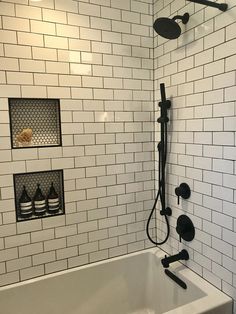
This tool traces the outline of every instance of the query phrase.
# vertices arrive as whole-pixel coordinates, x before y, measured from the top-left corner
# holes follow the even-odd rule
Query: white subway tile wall
[[[152,202],[154,189],[154,140],[153,73],[153,0],[147,0],[102,0],[44,0],[39,2],[31,0],[0,0],[0,286],[77,266],[143,249],[151,245],[145,234],[145,225]],[[8,110],[8,97],[51,98],[59,98],[61,103],[62,138],[63,146],[56,148],[35,148],[24,150],[11,150]],[[13,189],[13,173],[50,170],[63,168],[65,181],[65,216],[16,223]]]
[[[143,249],[150,246],[145,234],[145,225],[153,200],[154,178],[154,129],[156,125],[155,140],[159,140],[159,126],[154,123],[159,113],[154,116],[153,95],[157,103],[160,98],[159,83],[164,82],[167,88],[167,95],[172,101],[169,142],[168,173],[168,205],[172,206],[171,237],[163,249],[172,254],[186,246],[191,256],[188,266],[236,300],[236,161],[235,113],[236,107],[236,60],[235,47],[236,8],[234,0],[220,1],[229,3],[230,10],[224,14],[215,9],[180,0],[79,0],[44,0],[39,2],[31,0],[0,0],[0,268],[0,286]],[[62,137],[63,147],[53,148],[36,148],[24,150],[11,150],[8,111],[8,97],[61,98]],[[12,173],[49,170],[64,169],[65,187],[66,216],[16,223]],[[191,17],[178,40],[169,41],[157,36],[153,37],[153,17],[168,16],[189,12]],[[196,226],[196,239],[190,243],[179,243],[175,228],[177,217],[184,212],[190,216]],[[173,189],[182,182],[187,182],[192,190],[191,199],[181,202],[179,207]],[[166,231],[163,221],[158,219],[158,237],[163,238]]]
[[[236,108],[236,41],[235,37],[236,21],[236,5],[234,0],[216,1],[229,3],[229,10],[224,13],[216,9],[184,1],[176,1],[155,0],[154,5],[154,18],[165,16],[172,16],[189,12],[190,20],[186,27],[182,26],[182,34],[179,39],[171,41],[166,40],[156,35],[154,41],[155,101],[160,99],[159,83],[165,82],[167,97],[172,100],[172,107],[170,112],[169,135],[168,179],[168,205],[173,209],[173,215],[170,219],[171,229],[171,236],[164,248],[170,255],[184,248],[188,249],[191,258],[187,265],[207,280],[232,297],[235,301],[235,310],[236,314],[236,230],[235,226],[236,208],[236,157],[235,153],[236,135],[236,122],[235,118]],[[175,228],[178,215],[186,213],[194,222],[196,229],[196,236],[193,242],[179,242]],[[186,201],[182,199],[178,207],[174,189],[183,181],[190,185],[192,192],[191,198]],[[164,223],[158,219],[158,237],[163,238],[166,231]],[[156,126],[156,142],[160,137],[158,124]],[[156,111],[156,118],[160,113]]]

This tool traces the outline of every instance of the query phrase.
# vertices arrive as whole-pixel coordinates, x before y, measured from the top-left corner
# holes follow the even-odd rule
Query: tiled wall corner
[[[168,1],[157,0],[154,4],[154,17],[171,16],[190,12],[190,20],[178,40],[169,41],[155,35],[154,53],[155,61],[155,100],[160,100],[159,83],[165,82],[167,95],[172,100],[171,119],[169,126],[168,185],[168,204],[173,210],[173,215],[170,220],[171,226],[171,237],[164,249],[170,253],[174,253],[184,247],[188,249],[191,257],[188,266],[207,280],[236,300],[236,283],[235,279],[236,267],[236,176],[235,167],[236,152],[235,143],[236,120],[235,116],[236,104],[236,49],[236,8],[235,1],[230,0],[218,2],[228,2],[229,10],[223,13],[216,9],[184,1]],[[196,236],[193,242],[187,243],[179,243],[175,229],[177,216],[186,213],[196,225]],[[174,190],[181,182],[186,182],[190,185],[192,192],[191,198],[178,206]],[[164,236],[165,230],[165,225],[159,221],[160,237]],[[159,138],[158,125],[155,139]]]
[[[153,9],[152,0],[111,0],[101,1],[93,0],[67,1],[53,0],[39,2],[28,0],[0,0],[0,286],[16,282],[84,264],[142,249],[150,246],[145,234],[145,224],[152,201],[154,185],[153,102]],[[25,150],[11,150],[8,110],[8,97],[43,98],[52,98],[61,99],[62,147],[50,148],[33,148]],[[64,169],[66,216],[16,223],[13,189],[13,173],[50,170]]]

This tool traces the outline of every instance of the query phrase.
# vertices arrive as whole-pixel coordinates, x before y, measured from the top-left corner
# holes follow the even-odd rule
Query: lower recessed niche
[[[27,220],[38,219],[55,216],[56,215],[62,215],[65,213],[64,198],[64,189],[63,170],[55,170],[51,171],[48,171],[18,174],[14,174],[14,187],[15,197],[16,215],[16,219],[18,222]]]
[[[9,100],[9,113],[10,117],[11,139],[12,149],[20,148],[39,147],[61,146],[61,131],[60,108],[60,104],[58,99],[21,99],[14,98]]]

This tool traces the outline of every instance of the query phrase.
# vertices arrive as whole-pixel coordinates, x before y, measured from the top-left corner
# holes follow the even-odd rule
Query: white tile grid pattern
[[[234,313],[236,313],[236,179],[236,132],[236,120],[235,116],[236,104],[236,5],[234,0],[220,1],[228,3],[230,8],[227,12],[223,13],[216,9],[179,0],[171,1],[156,0],[154,4],[154,17],[172,16],[189,12],[191,16],[188,24],[178,40],[168,41],[158,36],[154,38],[155,78],[155,99],[160,100],[159,83],[165,82],[167,95],[172,100],[171,119],[169,126],[169,150],[167,170],[168,188],[168,205],[173,209],[173,215],[170,220],[171,226],[171,238],[163,248],[172,255],[183,248],[187,248],[190,254],[190,261],[186,264],[201,276],[232,297],[235,301],[235,308]],[[175,229],[177,217],[183,213],[187,214],[194,222],[196,229],[196,236],[193,242],[179,243]],[[192,192],[191,198],[186,201],[182,200],[178,206],[174,190],[181,182],[186,182],[190,185]],[[158,237],[163,238],[166,230],[163,222],[158,219]],[[158,124],[156,126],[156,142],[160,137]]]
[[[154,186],[153,95],[153,32],[152,28],[153,12],[152,0],[83,0],[78,1],[66,0],[52,0],[37,2],[25,0],[0,0],[0,211],[0,286],[5,285],[61,270],[143,249],[150,246],[144,231],[148,213],[152,203]],[[7,97],[61,98],[62,147],[11,150]],[[40,219],[16,224],[12,173],[50,170],[64,168],[66,215],[47,219]]]

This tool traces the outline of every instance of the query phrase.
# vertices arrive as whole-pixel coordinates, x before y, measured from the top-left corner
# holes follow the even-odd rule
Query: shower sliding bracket
[[[160,102],[159,102],[158,106],[160,107],[162,112],[161,113],[161,118],[160,116],[157,120],[158,123],[165,123],[169,122],[169,119],[167,115],[167,109],[170,109],[171,107],[171,102],[170,100],[166,100],[166,98],[165,98]]]
[[[166,208],[160,211],[160,215],[162,216],[166,215],[164,216],[171,216],[172,215],[172,211],[170,207],[166,207]]]

